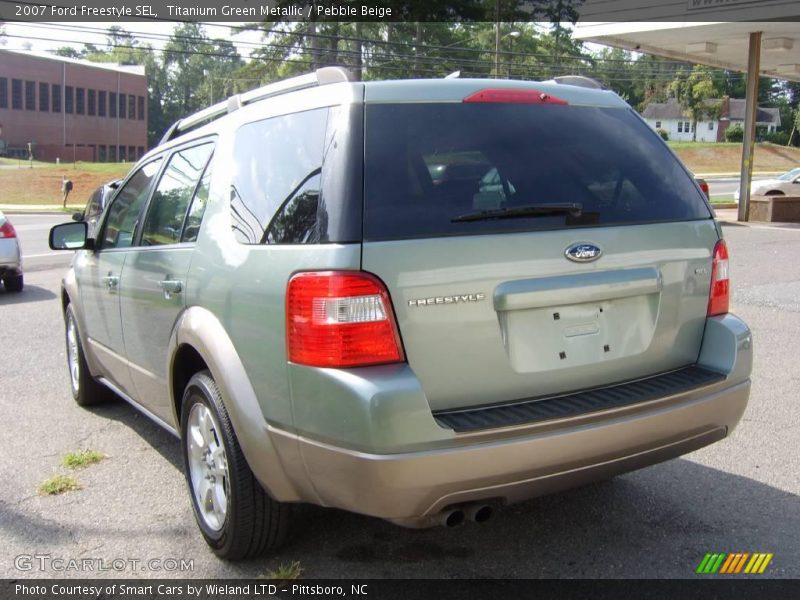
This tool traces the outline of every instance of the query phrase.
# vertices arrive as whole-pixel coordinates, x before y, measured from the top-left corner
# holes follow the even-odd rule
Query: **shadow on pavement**
[[[685,459],[679,459],[611,480],[500,509],[494,520],[484,524],[470,523],[453,529],[407,530],[379,520],[336,511],[303,506],[298,511],[291,538],[280,554],[280,560],[301,560],[308,568],[308,577],[362,576],[379,577],[691,577],[706,552],[775,552],[769,575],[797,577],[800,573],[796,532],[800,530],[800,497],[753,480],[707,467]],[[773,523],[782,523],[776,536]]]
[[[774,552],[774,557],[764,577],[800,577],[800,547],[796,538],[800,527],[800,497],[749,478],[711,468],[683,458],[573,490],[502,508],[490,522],[482,524],[469,523],[452,529],[408,530],[378,519],[307,505],[293,506],[294,521],[285,547],[265,558],[234,564],[213,560],[203,577],[255,577],[290,561],[300,561],[306,578],[550,578],[554,577],[589,578],[691,578],[706,552]],[[121,400],[91,409],[96,415],[122,423],[131,428],[175,467],[174,477],[183,479],[179,441]],[[15,507],[0,506],[0,528],[27,539],[63,539],[57,523],[21,514]],[[71,535],[115,535],[93,527],[92,531],[74,530]],[[190,519],[180,533],[201,540]]]
[[[26,284],[21,292],[9,292],[0,286],[0,306],[5,305],[19,304],[50,300],[56,298],[56,294],[49,290],[39,286]]]
[[[122,399],[116,397],[112,401],[87,408],[98,417],[114,420],[125,425],[131,429],[154,449],[176,469],[178,476],[183,477],[183,467],[180,443],[178,439]]]

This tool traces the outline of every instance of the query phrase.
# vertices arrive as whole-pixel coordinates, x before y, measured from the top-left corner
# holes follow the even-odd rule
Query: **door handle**
[[[164,296],[168,299],[174,294],[178,294],[182,292],[182,282],[179,280],[166,279],[158,282],[160,286],[164,292]]]
[[[103,277],[102,280],[105,285],[108,292],[111,293],[116,293],[119,283],[119,277],[113,275],[110,271],[107,276]]]

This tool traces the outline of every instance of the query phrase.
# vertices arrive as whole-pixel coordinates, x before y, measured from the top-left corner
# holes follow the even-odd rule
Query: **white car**
[[[15,229],[2,212],[0,212],[0,274],[6,291],[11,292],[18,292],[23,290],[23,279],[21,257],[19,244]]]
[[[751,195],[800,195],[800,168],[795,168],[775,178],[753,182],[751,184]],[[738,187],[734,194],[734,198],[738,203],[740,191]]]

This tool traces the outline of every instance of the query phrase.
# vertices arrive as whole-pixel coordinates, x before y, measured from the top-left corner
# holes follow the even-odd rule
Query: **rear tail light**
[[[721,315],[729,312],[729,299],[730,295],[729,278],[729,258],[727,246],[724,240],[719,240],[714,247],[712,263],[711,282],[707,314],[709,316]]]
[[[698,182],[699,186],[707,198],[709,198],[709,187],[708,183],[704,180],[699,180]]]
[[[9,221],[5,220],[0,227],[0,238],[16,238],[16,233],[14,228]]]
[[[566,101],[546,93],[530,89],[486,89],[478,91],[463,99],[463,103],[500,103],[523,104],[541,104],[564,105],[568,104]]]
[[[286,297],[286,327],[288,359],[292,362],[305,365],[324,367],[352,367],[401,362],[405,360],[389,295],[383,283],[371,274],[354,271],[301,272],[290,279]]]

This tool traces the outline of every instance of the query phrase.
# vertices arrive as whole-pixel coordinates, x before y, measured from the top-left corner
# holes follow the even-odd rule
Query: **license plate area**
[[[512,369],[520,374],[569,368],[630,357],[646,352],[652,341],[658,317],[659,293],[600,301],[498,312],[505,347]]]

